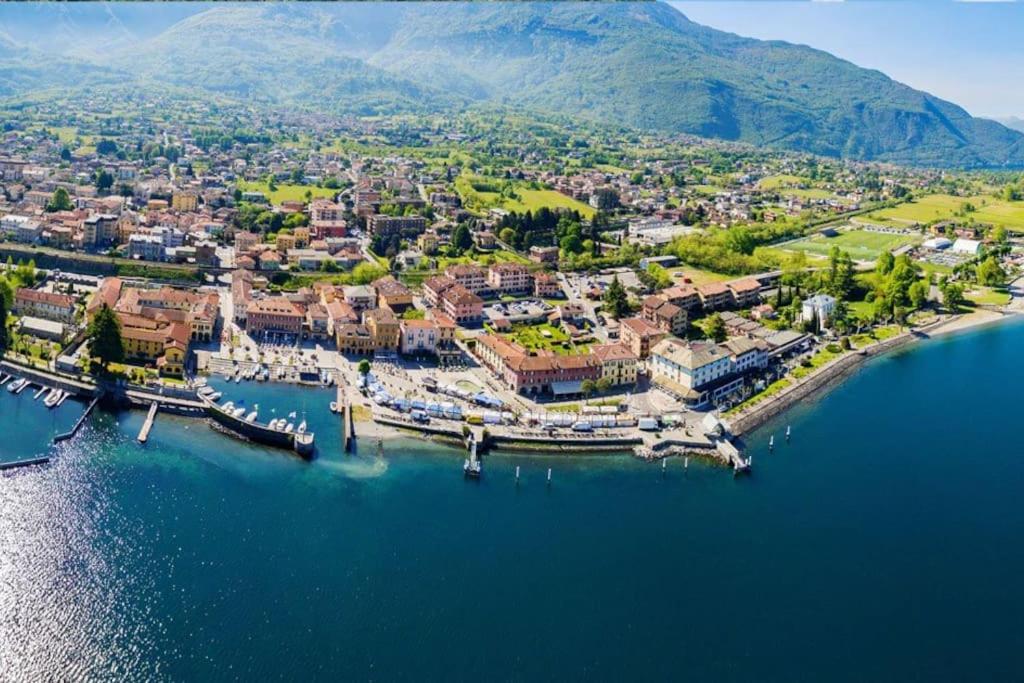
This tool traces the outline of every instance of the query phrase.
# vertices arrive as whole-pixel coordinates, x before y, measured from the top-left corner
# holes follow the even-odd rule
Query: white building
[[[982,245],[980,241],[959,238],[952,244],[952,250],[954,253],[963,254],[971,256],[976,256],[980,253]]]
[[[836,303],[835,297],[825,294],[817,294],[804,301],[802,305],[801,314],[801,322],[806,323],[817,319],[819,327],[826,327],[834,310]]]

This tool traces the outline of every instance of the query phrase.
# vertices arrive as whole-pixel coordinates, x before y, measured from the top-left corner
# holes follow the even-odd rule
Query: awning
[[[577,380],[575,381],[556,381],[551,384],[552,394],[559,395],[578,394],[582,393],[582,381]]]

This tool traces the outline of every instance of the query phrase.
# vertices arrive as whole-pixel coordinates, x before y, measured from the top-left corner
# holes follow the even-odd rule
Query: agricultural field
[[[778,190],[783,188],[796,186],[802,184],[807,183],[807,179],[793,175],[780,174],[780,175],[767,176],[758,181],[757,186],[758,189],[767,191],[774,190]]]
[[[962,218],[981,223],[988,223],[1005,226],[1007,229],[1024,232],[1024,202],[1008,202],[989,196],[959,197],[941,194],[925,196],[910,202],[875,212],[864,217],[866,220],[889,224],[926,223],[954,218],[966,202],[972,204],[976,210],[965,214]]]
[[[920,241],[920,236],[860,230],[843,231],[836,237],[828,237],[818,234],[798,241],[785,244],[781,247],[788,251],[801,251],[814,256],[827,256],[832,248],[836,246],[849,253],[852,258],[859,261],[874,261],[883,251],[890,251],[909,244],[914,244]]]
[[[266,182],[240,181],[236,185],[243,191],[255,191],[264,193],[272,204],[279,204],[284,201],[306,201],[306,191],[310,191],[313,198],[332,198],[337,191],[327,188],[322,188],[310,185],[300,185],[285,183],[275,183],[276,189],[271,192]]]

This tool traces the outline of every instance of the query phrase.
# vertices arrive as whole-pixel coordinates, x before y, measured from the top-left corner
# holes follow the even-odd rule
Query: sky
[[[937,0],[694,0],[678,0],[670,3],[697,23],[753,38],[783,40],[819,48],[864,67],[878,69],[894,79],[958,104],[975,116],[1024,118],[1024,2],[1000,2]]]

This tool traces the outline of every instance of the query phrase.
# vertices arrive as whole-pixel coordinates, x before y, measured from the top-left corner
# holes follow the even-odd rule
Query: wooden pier
[[[156,417],[159,408],[159,404],[157,401],[153,401],[150,406],[146,419],[137,437],[138,442],[144,444],[146,443]]]
[[[40,389],[34,394],[33,400],[37,400],[47,391],[48,387],[44,385],[42,385]]]

